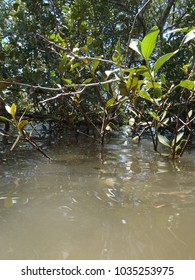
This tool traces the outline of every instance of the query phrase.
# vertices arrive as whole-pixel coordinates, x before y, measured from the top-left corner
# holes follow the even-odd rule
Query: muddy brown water
[[[49,161],[36,152],[24,147],[20,147],[8,155],[1,153],[0,166],[0,259],[111,259],[195,259],[195,152],[189,151],[185,154],[181,161],[173,162],[154,154],[151,144],[148,140],[144,140],[138,145],[132,143],[130,139],[123,137],[115,136],[108,141],[102,151],[98,144],[84,138],[76,142],[74,138],[67,140],[63,139],[57,143],[47,147],[47,151],[55,160]]]

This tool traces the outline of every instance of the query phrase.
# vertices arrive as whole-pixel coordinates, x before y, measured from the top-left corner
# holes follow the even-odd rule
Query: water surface
[[[36,152],[24,147],[18,148],[9,155],[1,154],[0,169],[0,259],[159,259],[195,259],[195,169],[194,152],[188,151],[180,162],[173,162],[154,154],[151,144],[148,140],[143,140],[138,146],[124,137],[115,136],[108,141],[101,152],[99,145],[85,138],[79,139],[78,144],[74,138],[63,139],[48,147],[47,151],[55,160],[49,161]]]

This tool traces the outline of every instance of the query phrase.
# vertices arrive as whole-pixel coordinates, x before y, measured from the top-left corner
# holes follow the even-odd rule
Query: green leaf
[[[184,134],[184,132],[182,132],[178,134],[176,138],[176,141],[175,142],[178,143],[180,141]],[[174,140],[172,141],[172,145],[174,145]]]
[[[120,82],[119,86],[120,94],[123,96],[128,96],[129,94],[128,89],[127,91],[126,83],[122,81],[123,82]]]
[[[17,127],[19,130],[23,130],[25,126],[29,123],[28,120],[22,120],[18,123]]]
[[[91,82],[92,80],[92,78],[90,78],[86,79],[83,83],[83,84],[87,84]]]
[[[70,72],[71,70],[71,72],[76,68],[80,66],[80,63],[78,62],[76,63],[72,65],[71,66]]]
[[[144,38],[141,43],[141,50],[142,54],[146,61],[148,61],[149,58],[155,47],[157,38],[158,35],[160,30],[159,29],[157,26],[154,26],[151,30]]]
[[[136,90],[138,83],[138,77],[135,72],[135,74],[131,74],[130,72],[127,83],[126,84],[127,89],[130,90]]]
[[[139,92],[139,96],[149,101],[152,101],[152,99],[149,93],[145,90],[142,90]]]
[[[191,110],[188,112],[188,116],[190,119],[193,113],[193,110]]]
[[[155,120],[160,121],[160,119],[158,115],[154,112],[150,111],[149,113],[151,117],[153,117]]]
[[[166,137],[160,134],[158,134],[158,138],[159,142],[165,146],[170,147],[171,147],[170,142]]]
[[[136,52],[141,56],[142,56],[141,49],[141,43],[138,39],[134,39],[132,40],[131,41],[129,47]]]
[[[4,120],[2,121],[7,121],[11,123],[13,122],[9,119],[3,116],[0,116],[0,119]]]
[[[115,98],[113,97],[107,101],[106,105],[106,109],[113,105],[115,102]]]
[[[154,98],[160,98],[162,95],[162,89],[159,87],[155,87],[154,90]]]
[[[79,49],[86,53],[88,53],[89,52],[88,47],[89,46],[84,46]]]
[[[92,36],[88,36],[87,39],[87,45],[88,45],[92,44],[93,40],[93,37]]]
[[[187,89],[191,90],[194,89],[195,85],[195,82],[190,80],[183,80],[177,85]]]
[[[154,64],[154,69],[153,67],[154,73],[158,73],[157,72],[164,64],[166,62],[175,54],[179,51],[177,49],[177,51],[169,53],[166,54],[160,57]]]
[[[160,76],[160,80],[162,84],[166,85],[166,80],[165,75],[161,74]]]
[[[63,79],[64,82],[70,85],[71,84],[73,83],[72,80],[68,79]]]
[[[91,63],[93,70],[94,73],[95,71],[98,66],[100,62],[99,60],[93,60]]]
[[[140,75],[144,76],[150,80],[151,79],[151,75],[149,70],[147,66],[143,65],[139,66],[132,68],[134,69],[134,73],[135,72],[139,75]]]
[[[63,74],[66,68],[67,58],[67,57],[65,54],[62,60],[59,64],[58,68],[61,74]]]
[[[10,109],[10,114],[11,114],[14,119],[15,117],[15,115],[17,110],[17,106],[13,103]]]

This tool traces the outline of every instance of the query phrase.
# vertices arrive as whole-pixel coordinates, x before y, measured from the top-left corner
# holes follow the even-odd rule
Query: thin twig
[[[71,51],[69,47],[63,47],[57,44],[50,40],[39,34],[37,34],[38,36],[44,40],[50,45],[54,47],[67,53],[68,53],[69,56],[76,58],[80,60],[86,60],[93,61],[93,60],[102,62],[110,64],[114,64],[116,65],[117,63],[111,60],[109,60],[97,57],[83,56],[79,56],[81,55],[76,54],[72,51]]]
[[[71,84],[63,85],[63,87],[55,88],[46,87],[38,85],[39,86],[36,86],[28,84],[12,81],[13,82],[3,81],[1,79],[0,84],[6,84],[18,86],[28,87],[28,88],[44,90],[49,91],[55,91],[57,92],[62,91],[68,88],[81,87],[91,87],[103,85],[108,84],[119,81],[119,78],[114,78],[116,79],[112,79],[102,82],[91,83],[85,84]],[[67,93],[67,95],[74,95],[75,93],[73,92],[71,93]]]
[[[131,29],[129,33],[129,37],[128,39],[126,52],[125,59],[125,66],[127,66],[127,61],[129,52],[129,48],[130,42],[132,38],[133,29],[134,29],[136,21],[138,17],[144,10],[147,6],[152,0],[148,0],[143,6],[137,13],[135,16]]]

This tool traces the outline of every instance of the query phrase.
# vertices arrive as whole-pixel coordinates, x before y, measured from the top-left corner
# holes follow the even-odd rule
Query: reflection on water
[[[190,152],[184,156],[181,162],[172,162],[164,159],[154,154],[150,143],[145,140],[138,147],[125,139],[117,137],[109,141],[100,154],[100,147],[93,143],[80,140],[78,144],[63,141],[49,150],[50,154],[55,160],[50,162],[29,150],[16,151],[8,156],[1,155],[0,168],[0,259],[195,259],[195,189],[194,154]]]

